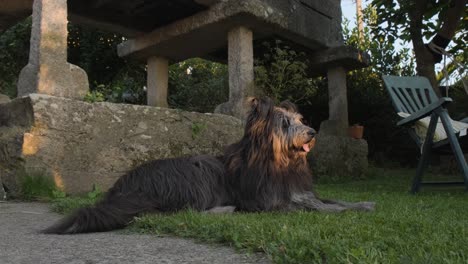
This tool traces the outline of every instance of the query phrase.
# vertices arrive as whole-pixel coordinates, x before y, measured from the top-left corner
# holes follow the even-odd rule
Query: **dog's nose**
[[[311,128],[307,133],[309,135],[313,137],[316,135],[316,131],[315,130]]]

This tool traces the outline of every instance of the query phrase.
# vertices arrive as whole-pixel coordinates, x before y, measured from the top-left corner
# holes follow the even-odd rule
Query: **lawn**
[[[463,188],[443,189],[423,189],[421,193],[414,195],[408,193],[413,171],[401,170],[377,170],[372,180],[335,184],[318,184],[317,189],[321,197],[353,201],[377,201],[376,211],[371,212],[322,213],[318,212],[272,213],[237,213],[226,215],[214,215],[188,211],[170,215],[148,215],[137,218],[129,230],[133,232],[140,232],[161,235],[172,235],[194,238],[200,241],[225,244],[249,252],[265,252],[275,263],[464,263],[468,263],[468,197]],[[53,202],[55,210],[65,211],[74,206],[86,204],[86,200],[62,199]]]

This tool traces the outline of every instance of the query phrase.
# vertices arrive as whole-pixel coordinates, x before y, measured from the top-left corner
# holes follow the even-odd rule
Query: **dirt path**
[[[271,263],[263,256],[249,256],[237,253],[233,249],[226,247],[198,244],[191,240],[167,237],[159,237],[147,235],[129,234],[123,234],[119,232],[114,232],[72,235],[50,235],[38,234],[38,232],[60,218],[59,214],[49,212],[47,204],[33,203],[10,203],[0,202],[0,264],[30,264],[55,263],[88,264],[107,263],[111,264],[122,263],[140,264],[145,263]]]

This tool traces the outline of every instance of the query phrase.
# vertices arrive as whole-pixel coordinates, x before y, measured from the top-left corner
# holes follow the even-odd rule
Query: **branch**
[[[437,34],[447,39],[452,39],[455,34],[459,24],[462,20],[465,9],[466,3],[467,5],[467,0],[452,0],[449,5],[449,7],[444,17],[443,23],[441,28]]]
[[[439,31],[433,38],[428,45],[435,45],[443,49],[447,47],[451,40],[454,36],[457,30],[459,24],[462,20],[467,2],[467,0],[450,0],[449,6],[447,10],[443,16],[441,16],[442,20],[442,25]],[[440,62],[442,59],[442,55],[430,49],[435,62]]]

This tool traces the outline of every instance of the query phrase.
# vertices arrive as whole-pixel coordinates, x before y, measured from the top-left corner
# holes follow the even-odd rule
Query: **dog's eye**
[[[283,127],[284,128],[288,128],[290,126],[290,122],[289,119],[284,119],[282,123]]]

